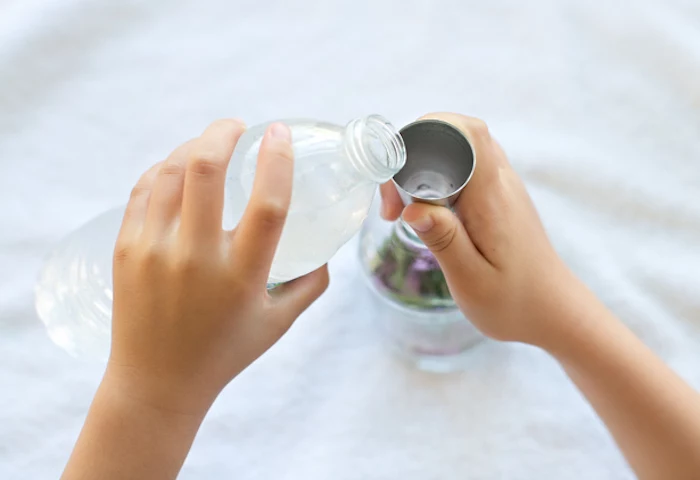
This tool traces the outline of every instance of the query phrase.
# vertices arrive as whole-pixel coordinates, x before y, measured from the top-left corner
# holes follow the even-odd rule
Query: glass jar
[[[378,202],[374,204],[360,234],[359,256],[366,282],[372,292],[372,311],[378,324],[389,343],[402,357],[423,371],[448,372],[462,369],[465,365],[470,348],[484,338],[459,310],[451,296],[444,276],[434,256],[409,227],[400,219],[394,222],[386,222],[378,216]]]

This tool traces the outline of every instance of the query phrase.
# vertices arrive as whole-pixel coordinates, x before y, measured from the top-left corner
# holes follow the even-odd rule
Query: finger
[[[120,239],[132,238],[140,233],[143,228],[145,222],[153,184],[157,176],[162,163],[161,161],[151,167],[145,172],[141,176],[131,191],[130,198],[127,204],[120,229],[119,236]]]
[[[235,147],[238,140],[245,130],[245,125],[239,120],[227,119],[213,122],[194,143],[191,147],[186,166],[181,214],[181,231],[188,238],[210,238],[222,232],[222,220],[226,171]]]
[[[420,203],[409,204],[403,214],[403,218],[435,256],[449,281],[455,281],[466,276],[478,275],[488,267],[488,262],[475,247],[466,230],[457,217],[448,209],[443,207]]]
[[[279,286],[270,292],[271,303],[276,315],[272,316],[277,327],[279,327],[280,336],[290,327],[296,318],[300,315],[325,292],[329,284],[329,276],[327,266],[324,266],[302,277]]]
[[[242,218],[237,227],[232,241],[233,257],[242,274],[259,284],[266,283],[272,262],[284,225],[291,200],[294,167],[293,152],[291,144],[291,132],[285,124],[274,123],[268,127],[261,143],[251,196]]]
[[[383,219],[389,221],[394,221],[399,218],[404,207],[404,205],[398,193],[394,184],[390,181],[380,185],[380,191],[382,203],[380,212]]]
[[[193,139],[176,148],[162,164],[155,179],[149,202],[148,211],[146,218],[146,228],[156,232],[163,232],[179,218],[181,208],[186,166],[190,151],[197,140]]]

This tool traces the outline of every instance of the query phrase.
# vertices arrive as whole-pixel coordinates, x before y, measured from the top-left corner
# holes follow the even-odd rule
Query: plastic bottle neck
[[[391,179],[404,165],[406,161],[406,149],[402,138],[396,128],[380,115],[371,115],[366,117],[353,120],[346,126],[345,143],[346,153],[356,170],[365,177],[377,183],[383,183]]]

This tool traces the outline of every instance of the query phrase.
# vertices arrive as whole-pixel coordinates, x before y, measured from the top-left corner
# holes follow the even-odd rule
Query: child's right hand
[[[657,357],[574,276],[554,251],[523,184],[509,164],[505,155],[482,121],[456,114],[441,113],[425,116],[451,123],[466,135],[475,150],[476,168],[470,184],[466,186],[455,206],[456,215],[446,208],[414,203],[404,208],[392,183],[382,185],[383,217],[395,221],[401,214],[436,256],[445,274],[451,293],[465,315],[485,334],[496,339],[525,342],[541,347],[553,355],[603,420],[639,479],[698,479],[700,463],[700,396]]]
[[[460,196],[454,208],[456,215],[446,208],[416,202],[406,207],[402,214],[403,205],[392,183],[382,185],[382,215],[388,220],[394,220],[402,215],[437,258],[444,272],[452,295],[463,312],[485,335],[498,339],[520,341],[542,346],[552,334],[553,301],[571,296],[581,285],[569,271],[551,246],[537,213],[522,182],[510,165],[503,150],[491,136],[485,123],[478,119],[450,113],[428,114],[421,119],[436,119],[450,123],[466,135],[475,150],[476,167],[473,177]]]

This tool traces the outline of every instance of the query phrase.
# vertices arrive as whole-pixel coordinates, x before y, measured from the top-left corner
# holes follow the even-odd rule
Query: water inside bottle
[[[297,278],[318,268],[334,255],[337,249],[358,231],[367,214],[376,187],[373,183],[352,184],[342,172],[347,166],[347,160],[342,157],[338,146],[341,140],[338,133],[329,132],[326,144],[319,138],[322,134],[315,128],[296,125],[292,131],[296,142],[306,138],[313,138],[316,149],[295,152],[294,186],[290,208],[270,272],[269,282],[282,282]],[[242,158],[242,173],[238,182],[245,198],[249,199],[252,193],[257,155],[249,154]],[[249,149],[255,153],[254,143]]]

